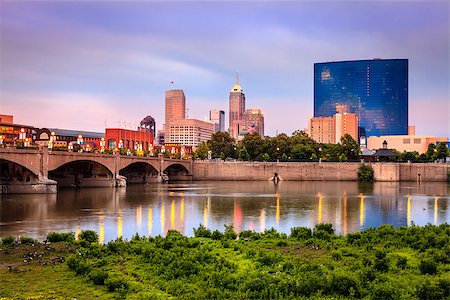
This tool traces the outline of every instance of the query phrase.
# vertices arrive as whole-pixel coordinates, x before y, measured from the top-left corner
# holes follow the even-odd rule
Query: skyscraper
[[[221,131],[225,131],[225,113],[223,110],[213,109],[214,110],[210,110],[209,117],[209,121],[213,123],[214,123],[215,129],[214,131],[217,132]]]
[[[237,72],[235,84],[230,92],[229,101],[229,133],[233,138],[237,139],[242,126],[243,114],[245,110],[245,96],[244,92],[239,83],[239,77]]]
[[[165,126],[169,126],[174,120],[185,119],[186,115],[186,99],[183,90],[170,90],[165,92]]]
[[[366,136],[393,135],[403,135],[408,133],[408,59],[375,59],[373,60],[365,60],[319,63],[314,64],[314,117],[330,117],[337,113],[354,113],[358,118],[360,127],[365,130]]]
[[[243,130],[241,131],[248,132],[255,132],[259,133],[263,138],[264,136],[264,114],[261,109],[255,108],[251,108],[253,109],[248,109],[244,112],[243,117]]]

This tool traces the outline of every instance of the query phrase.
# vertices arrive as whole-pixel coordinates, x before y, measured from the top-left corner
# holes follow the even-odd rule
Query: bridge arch
[[[34,168],[14,159],[6,159],[0,158],[0,183],[4,184],[5,183],[35,183],[39,181],[41,174],[39,171]]]
[[[146,161],[135,161],[128,164],[119,171],[119,174],[127,178],[127,184],[140,183],[144,183],[157,182],[159,173],[157,169],[154,165]]]
[[[164,171],[162,172],[168,175],[170,181],[179,181],[192,180],[192,175],[187,167],[182,163],[174,162],[165,167]]]
[[[114,186],[115,182],[113,171],[105,165],[93,159],[80,159],[78,160],[74,160],[63,163],[49,171],[49,178],[56,181],[59,187],[110,187]]]

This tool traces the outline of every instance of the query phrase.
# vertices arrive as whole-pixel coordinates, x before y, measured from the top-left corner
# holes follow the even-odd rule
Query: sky
[[[409,125],[416,125],[416,134],[450,136],[449,47],[449,1],[194,1],[0,1],[0,114],[13,114],[15,123],[41,127],[74,129],[103,132],[105,127],[133,127],[149,114],[155,118],[159,130],[164,122],[164,91],[171,89],[184,89],[189,118],[204,119],[212,108],[225,110],[228,123],[228,98],[238,70],[241,85],[246,95],[246,108],[260,107],[265,113],[266,135],[305,129],[313,112],[313,64],[319,62],[381,58],[409,58]]]

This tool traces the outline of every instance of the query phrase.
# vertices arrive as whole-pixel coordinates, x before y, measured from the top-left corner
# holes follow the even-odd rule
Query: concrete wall
[[[217,162],[195,161],[193,164],[193,180],[246,180],[250,181],[255,180],[269,180],[276,172],[283,180],[357,180],[357,173],[360,163],[324,163],[298,162],[282,163],[260,162]]]
[[[243,181],[262,180],[269,180],[276,172],[283,180],[314,181],[345,181],[347,180],[354,181],[358,180],[357,174],[360,163],[348,163],[326,162],[319,163],[305,162],[276,163],[262,162],[220,162],[194,161],[193,166],[193,180],[228,180],[232,181],[237,180]],[[375,181],[418,181],[420,176],[420,181],[437,181],[444,182],[448,180],[449,164],[430,164],[382,163],[373,163],[374,175]]]

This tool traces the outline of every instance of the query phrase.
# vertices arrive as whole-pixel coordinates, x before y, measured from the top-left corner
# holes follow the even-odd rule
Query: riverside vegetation
[[[215,298],[264,299],[287,298],[331,298],[335,299],[354,298],[381,299],[450,299],[450,224],[402,227],[396,229],[389,225],[385,225],[341,236],[335,234],[331,224],[317,224],[314,229],[299,227],[292,228],[289,236],[272,229],[259,233],[252,231],[235,232],[232,226],[226,226],[223,232],[210,230],[201,225],[193,230],[195,237],[188,238],[171,229],[165,237],[143,237],[136,234],[130,241],[119,239],[99,246],[97,233],[93,231],[82,231],[77,241],[73,233],[50,233],[42,244],[30,238],[3,238],[0,252],[1,272],[0,299],[30,298],[34,299],[65,298],[90,299],[96,297],[104,298],[151,299],[178,298],[200,299]]]

